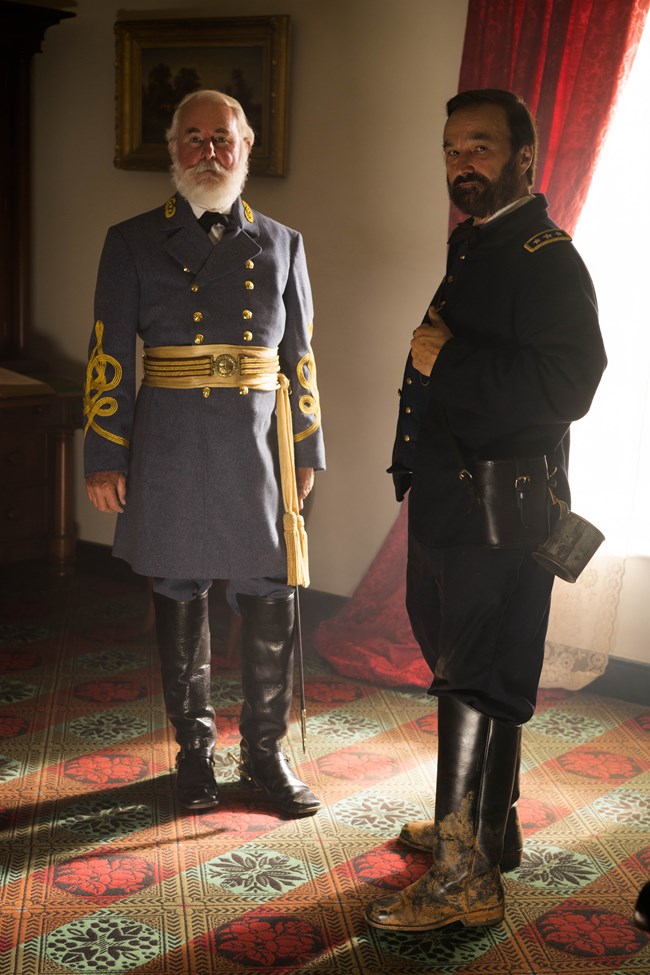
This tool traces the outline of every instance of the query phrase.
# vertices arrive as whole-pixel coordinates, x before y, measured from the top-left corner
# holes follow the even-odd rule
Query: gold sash
[[[304,519],[300,513],[297,493],[292,418],[289,398],[290,390],[289,380],[280,372],[278,350],[261,347],[221,345],[199,345],[195,346],[171,346],[148,348],[143,355],[144,375],[143,384],[154,387],[168,388],[239,387],[242,394],[251,390],[276,391],[277,425],[280,467],[280,475],[284,509],[283,524],[287,556],[287,585],[309,587],[308,550]]]

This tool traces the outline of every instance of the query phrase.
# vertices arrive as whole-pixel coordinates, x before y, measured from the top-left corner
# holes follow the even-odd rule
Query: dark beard
[[[514,154],[504,165],[498,178],[492,181],[479,174],[472,174],[471,178],[475,185],[465,187],[464,182],[471,177],[458,176],[453,185],[447,180],[448,193],[452,202],[461,212],[476,218],[484,218],[492,215],[519,197],[520,193],[520,177],[516,158]]]

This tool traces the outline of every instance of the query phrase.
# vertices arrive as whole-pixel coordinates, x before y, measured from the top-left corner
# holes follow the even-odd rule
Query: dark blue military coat
[[[606,364],[593,284],[569,236],[549,219],[546,198],[538,194],[527,204],[475,228],[470,220],[460,225],[451,237],[446,274],[432,301],[453,335],[440,352],[429,380],[414,369],[409,356],[403,382],[392,468],[398,501],[411,485],[409,504],[410,527],[420,541],[430,545],[478,544],[482,538],[479,508],[471,504],[467,485],[458,478],[459,458],[446,422],[468,467],[475,460],[547,454],[550,469],[557,468],[557,496],[569,502],[568,455],[570,423],[586,414]]]
[[[141,337],[145,347],[220,344],[279,348],[281,370],[290,381],[296,467],[325,467],[319,401],[311,340],[313,308],[302,240],[299,233],[253,211],[243,200],[236,201],[223,240],[213,246],[184,198],[178,195],[160,207],[109,229],[99,266],[86,395],[85,473],[115,470],[127,473],[127,503],[118,518],[113,552],[140,574],[173,578],[221,578],[286,577],[276,426],[276,393],[251,389],[245,396],[237,388],[173,389],[141,386],[136,396],[136,338]]]

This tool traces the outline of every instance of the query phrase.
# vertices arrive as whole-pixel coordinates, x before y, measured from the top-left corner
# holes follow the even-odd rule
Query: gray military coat
[[[171,578],[225,578],[286,577],[276,425],[276,393],[254,390],[243,396],[237,388],[175,389],[140,386],[136,396],[136,337],[147,347],[214,344],[279,348],[280,368],[290,381],[296,467],[325,468],[315,365],[311,345],[313,308],[301,234],[255,212],[242,200],[236,201],[223,240],[213,246],[184,198],[176,194],[165,205],[109,228],[100,262],[95,300],[95,326],[91,339],[85,401],[85,473],[119,470],[128,474],[126,511],[118,516],[113,553],[131,564],[138,574]]]

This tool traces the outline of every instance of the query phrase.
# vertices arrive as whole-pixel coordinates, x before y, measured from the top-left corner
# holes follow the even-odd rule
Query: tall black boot
[[[188,809],[204,809],[218,805],[218,795],[213,766],[213,754],[215,743],[215,713],[210,703],[210,664],[211,654],[208,615],[208,592],[192,600],[177,601],[157,593],[153,594],[164,697],[168,717],[175,729],[177,742],[180,746],[177,761],[176,793],[180,804]]]
[[[644,931],[650,932],[650,880],[641,888],[636,902],[634,916],[634,921],[637,927]]]
[[[294,594],[278,599],[238,594],[237,598],[242,617],[242,675],[243,703],[240,720],[241,746],[240,772],[242,780],[261,788],[279,809],[293,816],[310,815],[318,810],[320,802],[307,786],[293,773],[281,748],[281,741],[287,733],[290,715],[293,681]]]
[[[476,926],[500,923],[504,915],[504,891],[499,866],[503,851],[505,825],[509,812],[520,746],[521,728],[483,715],[454,698],[442,696],[439,700],[439,739],[433,856],[433,866],[426,874],[399,894],[381,898],[368,906],[366,916],[371,926],[384,930],[413,932],[436,929],[455,922],[468,926]]]
[[[523,834],[518,812],[517,805],[520,795],[520,763],[521,757],[519,752],[516,764],[515,778],[511,803],[505,827],[503,851],[500,863],[500,869],[502,873],[508,872],[516,869],[521,865],[523,854]],[[435,820],[416,820],[404,824],[399,836],[399,840],[406,845],[425,852],[432,853],[435,841]]]

